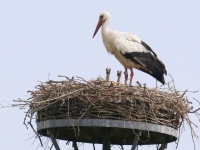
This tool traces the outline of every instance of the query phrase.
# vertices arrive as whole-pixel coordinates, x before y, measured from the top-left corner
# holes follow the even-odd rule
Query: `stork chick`
[[[111,68],[106,68],[106,81],[109,81],[110,80],[110,76]]]
[[[117,83],[120,83],[121,75],[122,71],[120,70],[117,71],[118,80],[117,78]]]

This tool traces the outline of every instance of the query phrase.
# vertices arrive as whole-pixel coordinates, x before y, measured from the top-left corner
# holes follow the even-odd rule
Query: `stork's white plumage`
[[[102,30],[101,28],[103,42],[108,52],[114,55],[118,60],[124,67],[126,72],[127,72],[127,68],[131,70],[130,79],[130,86],[132,83],[132,79],[134,75],[132,67],[133,68],[135,68],[144,72],[147,73],[155,78],[163,84],[165,83],[164,76],[164,74],[167,75],[167,70],[166,72],[165,66],[157,57],[157,56],[153,50],[146,43],[141,40],[135,35],[130,34],[124,32],[116,31],[109,29],[109,25],[111,17],[109,13],[105,11],[106,12],[102,12],[99,16],[99,21],[93,35],[93,39],[96,34],[101,26],[102,26]],[[125,81],[127,81],[128,77],[128,73],[126,76],[125,74]]]

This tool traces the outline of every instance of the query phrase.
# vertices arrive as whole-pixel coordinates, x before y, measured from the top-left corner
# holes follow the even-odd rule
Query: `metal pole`
[[[140,138],[142,131],[137,132],[138,135],[135,135],[135,136],[132,146],[131,150],[136,150],[136,146],[138,145],[139,136]]]
[[[160,145],[162,146],[158,149],[160,150],[164,150],[167,149],[167,143],[164,143]]]
[[[109,134],[106,134],[104,137],[103,142],[103,146],[102,150],[111,150],[110,143],[110,138]]]
[[[54,146],[56,150],[60,150],[59,146],[54,136],[52,129],[47,129],[47,133],[51,139]]]

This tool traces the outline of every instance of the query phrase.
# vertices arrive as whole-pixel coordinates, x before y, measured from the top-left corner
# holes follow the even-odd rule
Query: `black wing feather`
[[[146,49],[150,51],[157,57],[156,53],[152,50],[150,46],[143,41],[141,41],[141,43]]]
[[[155,78],[163,84],[165,83],[164,76],[164,74],[167,74],[167,72],[165,68],[165,66],[157,57],[157,56],[152,50],[148,49],[148,50],[152,51],[148,53],[149,52],[143,53],[145,52],[134,52],[122,54],[122,55],[128,59],[129,59],[135,63],[140,65],[141,67],[138,69],[144,72],[149,74]],[[153,52],[154,55],[153,56],[151,52]],[[145,45],[148,46],[150,48],[147,44]],[[148,47],[144,47],[146,48]]]
[[[159,64],[160,62],[160,67],[165,69],[163,70],[165,75],[167,75],[167,70],[166,72],[165,66],[163,62],[157,58],[157,54],[152,50],[150,46],[143,41],[141,41],[141,44],[148,50],[152,52],[158,61]]]

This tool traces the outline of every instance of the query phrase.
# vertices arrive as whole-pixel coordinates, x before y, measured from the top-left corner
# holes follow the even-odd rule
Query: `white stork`
[[[132,83],[132,79],[134,75],[132,67],[133,68],[135,68],[144,72],[147,73],[155,78],[163,84],[165,83],[164,76],[164,74],[167,75],[167,70],[166,72],[165,66],[157,57],[157,56],[150,46],[149,46],[135,35],[134,35],[127,33],[113,30],[109,29],[109,25],[111,17],[111,15],[107,12],[105,11],[99,14],[99,20],[94,33],[93,36],[93,39],[101,26],[103,26],[101,30],[103,42],[108,52],[115,56],[122,65],[124,66],[125,70],[125,81],[127,81],[128,77],[127,69],[130,69],[131,73],[130,74],[130,86]]]

